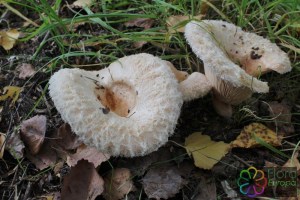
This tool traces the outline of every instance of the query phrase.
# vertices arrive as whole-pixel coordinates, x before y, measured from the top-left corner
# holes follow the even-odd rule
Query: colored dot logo
[[[254,167],[249,167],[249,168],[240,172],[240,175],[237,181],[237,183],[240,189],[240,192],[245,195],[249,197],[253,198],[264,193],[265,188],[267,185],[267,178],[266,178],[264,173],[262,170],[258,170]]]

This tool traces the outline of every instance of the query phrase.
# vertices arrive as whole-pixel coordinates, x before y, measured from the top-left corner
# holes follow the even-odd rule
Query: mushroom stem
[[[227,118],[231,118],[233,111],[232,107],[231,105],[226,103],[222,101],[214,95],[213,96],[213,105],[216,112],[221,116]]]
[[[188,101],[205,96],[211,89],[212,87],[210,83],[204,74],[198,72],[194,72],[185,80],[181,82],[180,82],[179,86],[183,96],[183,100],[186,101]]]

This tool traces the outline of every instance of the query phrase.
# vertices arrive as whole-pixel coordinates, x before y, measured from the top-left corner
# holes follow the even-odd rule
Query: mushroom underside
[[[224,104],[224,110],[230,110],[227,105],[236,105],[249,98],[253,92],[266,93],[269,89],[267,83],[256,79],[261,75],[269,71],[273,70],[280,73],[284,73],[291,70],[290,62],[288,56],[277,46],[266,39],[253,33],[244,32],[241,28],[227,22],[214,20],[203,20],[199,22],[192,21],[186,25],[185,36],[194,53],[204,62],[205,74],[207,78],[211,83],[213,87],[213,98],[218,99],[213,102],[222,102],[214,104],[220,109]]]

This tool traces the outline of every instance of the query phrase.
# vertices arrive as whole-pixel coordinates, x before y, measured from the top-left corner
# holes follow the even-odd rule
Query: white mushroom
[[[173,134],[183,101],[183,99],[179,84],[168,63],[158,58],[148,54],[139,54],[121,58],[109,66],[109,67],[99,71],[88,71],[77,69],[64,69],[60,70],[53,75],[50,80],[49,92],[52,99],[63,120],[69,123],[73,130],[80,138],[85,143],[113,156],[124,156],[128,157],[141,156],[156,150],[161,146],[167,142],[169,136]],[[203,95],[209,91],[202,90],[205,93],[196,95],[197,96]]]
[[[277,46],[266,39],[253,33],[244,32],[241,28],[227,22],[214,20],[203,20],[200,22],[193,21],[187,24],[185,30],[185,36],[194,53],[203,61],[206,76],[213,86],[213,91],[214,105],[217,112],[221,115],[226,117],[230,117],[232,112],[231,105],[235,105],[240,103],[250,97],[253,92],[264,93],[268,92],[269,88],[267,82],[263,82],[257,79],[260,75],[272,70],[280,73],[284,73],[292,70],[288,56]]]

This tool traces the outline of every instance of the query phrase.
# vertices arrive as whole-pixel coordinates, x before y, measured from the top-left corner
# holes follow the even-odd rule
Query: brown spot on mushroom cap
[[[132,109],[135,106],[137,97],[136,90],[130,85],[128,83],[119,81],[120,82],[115,82],[109,87],[99,90],[97,86],[94,91],[94,92],[101,104],[113,112],[120,116],[125,117],[128,115],[128,110]]]

